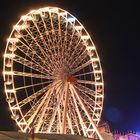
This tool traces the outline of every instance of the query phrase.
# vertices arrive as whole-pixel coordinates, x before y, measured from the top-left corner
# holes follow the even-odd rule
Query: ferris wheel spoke
[[[81,46],[80,48],[79,45],[80,47],[80,43],[82,43],[82,41],[81,36],[80,39],[79,37],[77,41],[76,39],[77,43],[75,46],[75,48],[72,52],[71,57],[69,57],[69,61],[68,59],[69,63],[71,63],[75,61],[76,60],[72,61],[74,60],[72,59],[76,53],[77,58],[76,56],[76,59],[80,58],[79,57],[79,55],[81,51]],[[80,50],[78,52],[78,47],[79,47]],[[71,43],[72,41],[73,37],[72,39],[71,37]],[[84,47],[83,44],[82,47]],[[75,29],[75,31],[76,31],[76,30]],[[77,31],[77,33],[78,33],[78,32]],[[71,61],[72,62],[70,62],[70,61]]]
[[[17,55],[13,58],[14,61],[28,67],[31,69],[35,69],[34,70],[44,74],[47,74],[45,72],[48,72],[49,74],[48,70],[47,70],[43,67],[39,67],[41,66],[31,61]],[[43,71],[44,69],[44,72],[41,72]]]
[[[43,119],[45,116],[45,114],[48,108],[48,105],[50,101],[51,96],[54,91],[53,87],[50,92],[49,91],[48,96],[45,102],[44,103],[43,108],[42,106],[40,114],[38,114],[40,117],[38,121],[37,122],[37,127],[35,128],[35,132],[38,132],[41,127],[42,123],[43,123]]]
[[[75,114],[74,112],[75,118],[72,118],[76,126],[74,127],[76,127],[76,131],[77,131],[80,136],[83,130],[82,129],[81,123],[79,126],[79,124],[80,122],[78,116],[76,115],[76,111]],[[82,119],[81,118],[81,120],[82,120]],[[84,127],[83,128],[84,130]],[[82,135],[83,135],[83,134],[82,133]]]
[[[43,119],[44,121],[41,122],[42,127],[45,127],[46,121],[49,116],[52,116],[52,112],[51,113],[48,112],[51,110],[52,106],[54,106],[55,102],[51,101],[51,99],[50,99],[50,102],[46,111],[46,114]],[[57,86],[53,87],[53,90],[52,91],[55,91],[55,93],[54,94],[53,93],[51,94],[51,98],[53,98],[53,97],[55,93],[58,93],[58,95],[57,96],[60,96],[59,93],[61,89],[62,84],[61,83],[56,83],[55,85]],[[59,115],[59,112],[60,110],[59,109],[60,109],[60,106],[58,107],[58,115]],[[48,122],[47,122],[47,127],[48,127]],[[56,99],[59,100],[59,99]],[[56,91],[55,91],[56,90]],[[54,107],[53,107],[54,108]],[[54,110],[55,110],[55,109]]]
[[[66,41],[67,41],[67,26],[68,26],[68,22],[67,21],[65,21],[65,18],[63,16],[60,16],[60,24],[59,25],[60,27],[59,28],[60,29],[60,36],[61,36],[60,38],[61,38],[61,47],[62,47],[62,50],[61,50],[61,61],[62,61],[62,63],[64,63],[64,58],[65,56],[64,57],[65,53],[64,53],[66,49],[65,47],[66,47]],[[66,17],[67,17],[67,14],[66,14]],[[63,19],[63,22],[61,21]],[[64,22],[64,23],[63,23]],[[64,25],[65,24],[65,25]]]
[[[41,41],[42,41],[44,46],[47,46],[46,41],[44,40],[42,33],[40,32],[39,27],[38,27],[37,22],[35,22],[34,20],[31,21],[33,22],[40,36]],[[33,15],[32,16],[33,17]],[[32,19],[33,19],[33,18]]]
[[[82,80],[77,80],[78,83],[86,84],[95,85],[96,83],[94,81]]]
[[[64,33],[64,42],[62,42],[62,44],[66,44],[66,42],[68,38],[67,34],[68,35],[68,21],[67,20],[65,20],[65,17],[63,17],[62,15],[61,20],[63,19],[63,22],[61,23],[61,21],[60,21],[60,31],[62,31]],[[61,34],[61,41],[62,41],[62,34]],[[66,48],[65,48],[66,46],[64,47],[64,51]],[[66,14],[66,17],[67,17],[67,14]],[[64,28],[63,25],[64,25]],[[64,22],[64,23],[63,23]],[[64,24],[65,24],[65,25]]]
[[[74,87],[82,92],[84,92],[89,95],[95,97],[96,93],[98,96],[98,93],[97,93],[93,90],[87,87],[80,84],[76,84],[78,85],[74,85]]]
[[[59,47],[60,62],[61,66],[63,63],[64,55],[63,51],[64,53],[64,49],[62,39],[62,33],[61,20],[61,16],[58,16],[59,20],[59,24],[58,22],[59,28],[59,38],[61,50],[60,49]],[[65,35],[65,39],[66,41],[67,28],[67,23],[69,22],[66,22],[66,28]]]
[[[96,64],[96,62],[99,62],[99,58],[98,57],[90,58],[91,57],[87,55],[87,51],[83,51],[85,52],[81,55],[80,55],[79,59],[80,57],[79,61],[74,61],[76,67],[79,65],[81,65],[86,64],[84,63],[90,61],[92,65],[93,64]],[[73,64],[73,66],[74,66],[74,65]]]
[[[75,33],[75,31],[74,27],[72,33],[70,32],[68,28],[69,28],[70,25],[71,27],[74,26],[75,23],[69,23],[67,20],[66,25],[66,29],[64,34],[65,36],[63,45],[64,43],[65,45],[63,51],[63,58],[65,61],[65,63],[70,64],[69,61],[70,58],[72,58],[71,52],[76,51],[74,49],[73,51],[70,49],[72,49],[71,45],[72,47],[72,43],[73,37]],[[69,26],[67,25],[70,24]],[[69,39],[69,44],[68,42]]]
[[[76,39],[77,43],[75,46],[74,50],[73,50],[71,55],[70,56],[68,60],[69,63],[72,63],[74,61],[76,61],[72,59],[76,53],[77,58],[78,57],[81,51],[79,50],[78,52],[78,48],[82,40],[81,41],[81,37],[80,39],[79,37],[77,41]],[[75,32],[73,32],[70,42],[69,48],[72,44],[72,40]],[[74,31],[76,31],[75,28]],[[80,47],[80,49],[81,49],[81,48]]]
[[[59,97],[61,98],[57,101],[55,109],[52,113],[51,116],[51,118],[48,125],[47,132],[47,133],[51,133],[51,128],[54,126],[52,126],[55,120],[55,117],[59,111],[60,110],[58,110],[62,101],[63,94]]]
[[[23,37],[22,37],[26,43],[24,43],[20,38],[19,41],[22,45],[17,46],[19,45],[16,46],[16,47],[27,56],[33,61],[36,63],[38,63],[38,59],[39,61],[40,59],[43,64],[42,58],[38,55],[36,51],[32,46],[32,45],[29,44],[27,39],[26,39]]]
[[[48,45],[44,39],[43,35],[40,31],[37,24],[34,20],[32,20],[40,36],[41,40],[43,43],[43,48],[47,49],[45,48],[49,46]],[[44,53],[48,59],[50,59],[47,55],[45,51],[44,52]],[[41,48],[41,45],[40,46]],[[53,55],[52,54],[52,56],[53,56]],[[55,60],[55,62],[56,62],[56,61]]]
[[[70,102],[70,106],[72,106],[68,109],[70,109],[70,118],[71,122],[75,123],[73,125],[74,129],[73,127],[74,131],[76,128],[76,130],[80,136],[81,134],[81,130],[80,130],[78,121],[79,121],[77,114],[75,109],[74,102],[72,102],[73,100],[71,95],[70,101],[68,102]],[[74,126],[75,126],[75,127],[74,128]]]
[[[91,108],[95,106],[95,104],[98,108],[102,108],[101,107],[100,101],[98,104],[96,101],[97,98],[99,98],[103,100],[103,94],[96,92],[84,86],[80,85],[76,85],[75,87],[74,85],[75,89],[76,89],[81,92],[80,93],[79,96],[80,94],[82,99],[83,97],[83,100],[85,95],[90,101],[88,101],[86,102],[90,105],[88,106],[91,106]],[[82,92],[83,95],[81,95]]]
[[[43,94],[47,91],[48,87],[49,86],[45,87],[38,91],[29,96],[18,103],[18,105],[20,108],[30,102],[31,102],[39,96]]]
[[[96,92],[90,89],[87,88],[83,88],[84,86],[82,87],[81,86],[78,87],[78,86],[74,86],[75,89],[78,90],[81,93],[79,94],[81,96],[81,98],[83,98],[84,99],[84,97],[89,99],[89,100],[92,100],[93,103],[95,103],[95,101],[93,100],[95,97],[96,96]],[[88,93],[89,91],[90,93]],[[82,88],[83,88],[83,89]]]
[[[94,106],[96,102],[95,103],[95,99],[90,97],[86,94],[84,93],[86,92],[81,92],[81,91],[77,89],[78,92],[81,98],[81,99],[83,102],[92,113],[92,110],[94,110]]]
[[[46,26],[47,24],[45,22],[42,16],[41,16],[41,13],[40,16],[41,16],[41,20],[42,20],[44,27],[45,30],[47,31],[45,32],[46,36],[47,36],[47,40],[49,44],[46,43],[46,41],[44,41],[45,44],[48,47],[49,50],[53,49],[51,47],[52,45],[56,47],[56,44],[54,43],[54,35],[55,35],[55,33],[52,36],[50,35],[50,31],[48,31],[47,26]],[[54,62],[56,62],[56,59],[53,52],[52,51],[49,51],[51,53],[51,55]],[[55,49],[54,49],[55,55],[57,55]],[[55,31],[54,28],[52,29],[54,33]],[[53,27],[52,21],[51,21],[51,25]],[[54,64],[53,67],[57,67]],[[34,23],[35,25],[36,23]],[[40,31],[39,32],[41,34]],[[44,37],[41,35],[42,37]],[[50,20],[51,20],[51,17]],[[38,29],[39,30],[39,28]],[[46,32],[48,32],[46,33]],[[51,44],[53,44],[51,45]],[[56,39],[56,38],[55,38]],[[55,40],[56,41],[56,40]],[[49,47],[50,46],[50,47]],[[49,59],[49,58],[48,58]]]
[[[43,16],[42,18],[42,14],[40,14],[41,20],[42,20],[45,31],[48,32],[48,30],[45,22]],[[45,34],[47,35],[46,32]]]
[[[44,122],[43,127],[45,124],[45,120],[47,120],[47,117],[50,116],[52,117],[53,113],[56,109],[57,105],[58,107],[56,116],[57,114],[60,115],[59,113],[60,109],[59,111],[60,107],[61,102],[60,104],[56,104],[56,106],[55,103],[56,102],[51,101],[51,99],[50,100],[50,104],[49,102],[48,108],[46,112],[46,115],[44,116],[44,120],[43,118]],[[56,96],[53,94],[57,93],[57,97],[58,95],[60,98],[61,94],[60,96],[62,85],[62,83],[58,83],[60,84],[56,84],[56,86],[54,88],[54,93],[50,95],[52,95],[51,98],[54,98],[53,96]],[[49,127],[50,121],[50,119],[47,123],[47,129]],[[57,98],[57,102],[58,101],[61,99]],[[50,113],[50,110],[52,110],[54,111]],[[59,124],[61,122],[59,119]],[[53,122],[56,120],[51,121]],[[54,108],[54,104],[55,106]],[[42,120],[42,124],[43,122]],[[50,131],[51,133],[51,130]]]
[[[27,128],[31,128],[30,127],[28,124],[28,122],[33,113],[37,108],[39,105],[41,101],[46,95],[45,93],[44,95],[41,95],[43,96],[39,99],[37,101],[34,105],[35,106],[31,106],[31,108],[24,114],[22,114],[23,118],[20,119],[19,122],[23,122],[24,121],[26,125],[23,129],[23,132],[27,132]]]
[[[70,52],[72,48],[69,46],[72,46],[72,41],[75,31],[75,29],[72,33],[71,35],[68,31],[68,22],[66,22],[66,26],[65,37],[64,43],[65,45],[63,53],[64,57],[64,59],[66,59],[67,64],[69,64],[69,60],[71,57],[71,53]],[[68,40],[70,40],[69,45],[68,42],[67,44]],[[71,24],[71,26],[72,26],[72,25]],[[73,49],[73,51],[74,51],[74,50]]]
[[[67,107],[68,101],[68,93],[69,95],[68,90],[68,84],[64,85],[66,86],[64,93],[64,97],[65,96],[63,100],[63,108],[64,106],[63,115],[62,128],[62,133],[64,133],[65,135],[66,131],[66,119],[67,109],[68,105]]]
[[[61,109],[60,108],[61,104],[58,108],[58,127],[59,127],[57,131],[60,131],[62,129],[61,116]]]
[[[87,75],[94,74],[94,73],[97,74],[102,74],[102,70],[96,70],[88,72],[78,74],[74,74],[74,77],[78,77]]]
[[[94,71],[90,71],[90,72],[81,73],[79,74],[75,74],[74,77],[78,77],[87,75],[92,74],[94,74]]]
[[[71,134],[74,134],[74,131],[72,126],[72,122],[71,118],[70,118],[68,113],[67,112],[67,117],[69,128],[70,126]]]
[[[101,82],[97,82],[85,80],[77,80],[78,83],[86,84],[95,85],[102,86],[104,84]]]
[[[37,55],[39,59],[40,57],[37,53],[37,52],[33,46],[33,40],[31,39],[29,34],[25,35],[22,35],[22,39],[19,39],[19,42],[24,46],[25,46],[22,50],[22,46],[21,49],[20,46],[16,46],[19,47],[19,49],[25,53],[26,54],[25,50],[27,49],[31,50],[29,51],[33,53],[34,54],[32,55],[37,54]],[[28,32],[27,31],[27,33],[28,33]]]
[[[85,49],[83,52],[80,52],[80,50],[76,56],[75,55],[76,59],[75,57],[74,61],[70,62],[71,64],[71,68],[74,68],[76,66],[77,67],[79,63],[81,63],[83,60],[84,59],[87,57],[87,53]],[[73,57],[74,57],[74,56],[73,55]]]
[[[46,61],[45,63],[43,58],[42,60],[42,58],[39,54],[35,48],[35,45],[32,44],[31,46],[30,43],[27,41],[29,40],[24,38],[26,37],[22,37],[26,43],[26,45],[23,41],[22,42],[20,38],[19,40],[22,45],[23,46],[18,46],[16,47],[20,50],[33,61],[42,67],[41,64],[42,62],[44,66],[45,64],[45,69],[49,67],[50,67],[50,66],[49,62],[47,67],[46,65]],[[46,58],[49,58],[47,56],[46,54]]]
[[[56,44],[57,44],[55,32],[53,21],[51,14],[53,13],[50,13],[50,17],[51,23],[50,21],[51,25],[53,32],[52,31],[53,35],[53,41],[52,39],[53,44]],[[56,54],[55,48],[54,50],[55,54]],[[57,45],[55,45],[55,46],[56,46]]]
[[[28,41],[28,39],[26,39],[23,37],[22,37],[26,43],[26,44],[22,41],[19,39],[19,40],[22,45],[21,46],[17,46],[18,49],[20,50],[27,56],[31,59],[36,62],[40,65],[40,62],[44,64],[45,66],[45,62],[44,61],[38,52],[38,49],[37,51],[35,46],[37,46]]]
[[[74,50],[72,51],[72,54],[70,56],[68,60],[68,62],[71,64],[71,67],[76,64],[77,61],[78,62],[78,61],[81,62],[81,60],[84,58],[83,56],[87,56],[85,55],[86,52],[84,46],[82,46],[81,48],[78,49],[78,45],[74,48]],[[78,44],[80,43],[81,40],[79,40]],[[83,58],[82,58],[83,57]],[[73,59],[74,58],[74,59]],[[81,58],[82,58],[82,59]],[[80,60],[80,61],[79,60]]]
[[[16,71],[13,71],[13,74],[17,76],[28,77],[34,78],[38,78],[41,79],[39,78],[44,79],[53,79],[53,77],[46,74],[46,75],[41,74],[29,73]]]
[[[27,123],[28,123],[25,128],[25,131],[29,126],[32,122],[33,122],[35,117],[40,110],[40,109],[43,105],[48,96],[49,89],[46,93],[46,94],[43,99],[42,99],[40,103],[37,107],[33,115],[28,119]]]
[[[30,110],[28,107],[28,110],[24,116],[26,117],[27,116],[31,116],[31,115],[36,109],[39,105],[40,103],[44,98],[48,92],[49,89],[46,89],[46,92],[45,89],[43,93],[43,91],[39,93],[40,89],[38,92],[37,90],[38,93],[36,98],[34,98],[35,96],[33,94],[27,97],[27,98],[30,97],[28,98],[32,97],[31,98],[33,97],[34,99],[33,100],[31,99],[31,101],[29,103],[31,107]],[[38,96],[38,99],[35,99],[37,98]],[[35,93],[36,95],[36,91]],[[43,87],[43,89],[44,89],[44,88]],[[39,97],[39,96],[40,96],[41,97]],[[26,98],[25,99],[26,101]]]
[[[49,44],[47,46],[49,50],[51,47],[50,41],[53,45],[51,38],[49,34],[49,31],[48,30],[45,22],[44,19],[40,13],[41,16],[41,19],[43,23],[44,27],[45,31],[46,30],[45,34],[47,38]]]
[[[82,69],[83,69],[92,63],[92,61],[90,60],[85,63],[81,65],[72,71],[71,74],[73,74],[81,70]]]
[[[83,109],[91,124],[93,128],[93,129],[97,134],[100,139],[100,140],[104,140],[103,139],[98,130],[93,121],[92,117],[91,117],[89,112],[88,111],[88,110],[85,105],[82,101],[79,95],[76,91],[74,87],[71,85],[71,89],[72,88],[74,93],[72,94],[76,94],[75,95],[80,104],[82,109]]]
[[[69,48],[71,46],[73,42],[72,42],[76,31],[75,28],[71,36],[69,44]],[[79,42],[79,41],[78,40],[78,42]],[[76,46],[77,48],[77,45]]]
[[[54,49],[54,53],[55,53],[54,61],[55,61],[57,67],[60,67],[62,65],[62,62],[60,62],[61,61],[56,59],[56,56],[59,57],[62,55],[60,54],[59,49],[61,49],[59,48],[60,46],[59,43],[57,42],[57,39],[56,39],[56,33],[55,33],[54,24],[53,24],[53,20],[50,12],[50,20],[51,20],[51,26],[53,31],[52,33],[52,36],[53,36],[52,42],[54,46],[57,47],[57,49],[58,51],[56,51],[56,48]],[[58,63],[56,63],[58,61]],[[58,27],[58,28],[60,28]],[[59,26],[59,25],[58,25]]]
[[[28,122],[30,118],[39,105],[42,100],[46,95],[45,93],[44,96],[43,94],[41,98],[37,100],[38,101],[34,103],[28,111],[24,114],[23,115],[23,116],[26,121],[27,122]],[[26,132],[26,130],[23,131]],[[47,91],[46,92],[47,94]]]
[[[37,45],[41,53],[44,58],[45,59],[47,55],[40,45],[38,44],[37,39],[36,40],[32,33],[30,29],[28,28],[29,29],[25,29],[30,36],[32,40],[33,38],[33,40],[35,43],[35,45]]]
[[[23,89],[32,87],[46,84],[49,84],[53,81],[46,81],[48,82],[43,82],[35,84],[33,84],[29,85],[16,88],[15,87],[15,91]]]
[[[59,99],[55,108],[55,110],[52,115],[52,117],[49,124],[47,131],[47,133],[50,133],[51,132],[51,128],[55,118],[57,111],[58,113],[58,109],[60,105],[60,104],[62,101],[64,94],[65,91],[67,87],[66,85],[62,88],[61,89],[59,92],[61,91],[60,99]]]
[[[20,38],[19,41],[22,45],[17,45],[16,47],[27,56],[33,61],[35,62],[36,58],[35,61],[33,58],[35,58],[34,56],[36,55],[39,60],[41,58],[37,55],[36,51],[29,47],[30,46],[27,41],[27,40],[25,40],[23,37],[24,41],[26,41],[27,44],[27,46],[23,41],[22,42]]]
[[[76,109],[76,113],[77,112],[80,123],[82,130],[82,131],[85,137],[86,136],[87,136],[86,132],[85,128],[86,129],[84,126],[84,122],[82,118],[82,115],[79,110],[76,99],[75,98],[75,97],[72,86],[70,84],[70,89],[74,103]]]

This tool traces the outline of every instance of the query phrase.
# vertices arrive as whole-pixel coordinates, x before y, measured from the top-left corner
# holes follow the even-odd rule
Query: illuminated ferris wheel
[[[100,63],[100,60],[95,47],[88,33],[81,23],[73,16],[65,10],[55,7],[47,7],[32,11],[22,17],[14,27],[7,41],[7,44],[4,56],[4,63],[3,70],[6,99],[12,114],[11,116],[16,122],[23,133],[31,130],[33,124],[36,133],[54,133],[71,134],[82,135],[88,137],[94,137],[96,133],[100,139],[102,139],[97,129],[98,124],[100,119],[103,105],[104,91],[104,87],[102,71]]]

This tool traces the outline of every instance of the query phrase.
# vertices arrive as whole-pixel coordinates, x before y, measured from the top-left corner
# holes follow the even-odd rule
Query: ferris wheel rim
[[[90,60],[91,59],[94,59],[92,60],[91,61],[91,62],[88,62],[87,67],[90,63],[92,64],[92,68],[93,66],[94,68],[93,63],[92,61],[97,61],[99,66],[97,67],[100,67],[98,71],[97,70],[97,74],[99,70],[100,72],[99,71],[102,80],[103,82],[103,78],[101,66],[99,57],[94,44],[90,36],[82,24],[72,15],[68,12],[62,9],[60,10],[67,12],[67,14],[68,14],[73,17],[74,17],[74,19],[78,21],[78,22],[83,28],[87,35],[89,37],[92,44],[92,46],[93,44],[92,49],[90,45],[88,49],[90,50],[91,48],[91,50],[95,49],[96,53],[98,59],[97,60],[92,58],[91,58],[93,56],[90,56]],[[17,98],[16,93],[14,89],[15,89],[14,82],[14,75],[15,74],[11,73],[13,87],[13,91],[11,89],[10,93],[11,92],[13,92],[15,97],[17,104],[19,103],[18,99]],[[6,46],[5,55],[7,54],[6,52],[8,47],[9,41],[9,40],[11,37],[15,29],[15,27],[14,27],[10,35]],[[4,65],[3,69],[4,73],[4,81],[6,78],[5,63],[6,63],[5,60],[6,57],[4,57]],[[70,74],[74,74],[81,69],[78,66],[77,68],[70,73]],[[79,83],[77,84],[82,83],[79,85],[82,86],[81,84],[83,84],[83,81],[85,84],[85,81],[79,80],[77,80],[75,81]],[[91,81],[86,81],[86,85],[87,84],[99,84],[95,81],[94,83],[91,83]],[[25,15],[25,17],[36,11],[39,11],[37,10],[33,10],[35,11],[32,11]],[[12,107],[10,103],[8,103],[12,113],[14,116],[14,111],[11,109]],[[10,91],[7,90],[6,86],[7,86],[5,83],[6,96],[8,97],[7,93]],[[15,26],[17,26],[23,19],[22,17],[17,23]],[[19,112],[22,114],[21,108],[18,106],[16,107],[19,107]],[[48,9],[55,9],[55,7],[48,7]],[[94,74],[94,78],[96,74],[96,72],[91,72]],[[16,122],[20,127],[18,120],[16,120]],[[102,89],[103,91],[103,83],[101,83]],[[13,72],[13,66],[11,69],[11,72]],[[98,118],[102,117],[101,116],[101,113],[102,111],[101,109],[100,116]],[[102,101],[102,107],[103,105],[103,99]],[[102,91],[102,95],[104,94],[102,90],[101,93]],[[57,7],[56,9],[61,9]],[[46,8],[42,8],[39,10],[43,9],[44,9]],[[96,91],[98,90],[96,89],[95,89]],[[24,118],[23,115],[22,117]],[[13,53],[12,54],[13,56]],[[98,121],[99,123],[99,120]]]

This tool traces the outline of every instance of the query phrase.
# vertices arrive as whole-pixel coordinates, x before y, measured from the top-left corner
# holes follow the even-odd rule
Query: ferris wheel
[[[23,16],[14,27],[7,41],[7,44],[4,56],[4,64],[3,68],[4,82],[6,97],[11,113],[11,118],[14,119],[22,132],[30,131],[33,125],[36,133],[51,133],[74,134],[93,138],[96,133],[101,140],[102,138],[98,131],[97,127],[100,119],[103,106],[104,90],[103,76],[99,57],[94,44],[90,36],[84,27],[75,17],[65,10],[55,7],[46,7],[36,10],[34,10]]]

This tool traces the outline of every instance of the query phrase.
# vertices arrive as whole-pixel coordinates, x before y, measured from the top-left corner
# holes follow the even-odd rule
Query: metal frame
[[[95,46],[89,34],[83,26],[75,17],[65,10],[55,7],[46,7],[36,10],[34,10],[22,17],[14,27],[8,39],[4,57],[3,73],[6,98],[10,108],[12,115],[11,117],[15,120],[21,131],[25,132],[30,131],[33,124],[36,133],[53,133],[76,134],[94,138],[96,133],[101,140],[102,138],[97,128],[100,119],[103,106],[104,90],[104,86],[102,70],[99,57]],[[18,79],[23,80],[18,82],[17,83]]]

